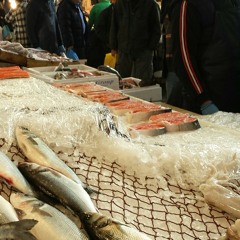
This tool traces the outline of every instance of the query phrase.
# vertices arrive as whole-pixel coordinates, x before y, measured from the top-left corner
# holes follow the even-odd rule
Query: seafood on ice
[[[32,188],[28,182],[23,176],[17,167],[4,153],[0,151],[0,177],[9,185],[13,187],[23,193],[31,195],[34,195],[34,192]]]
[[[107,240],[105,239],[112,240],[150,240],[150,238],[144,234],[133,228],[129,226],[114,219],[105,216],[100,214],[101,213],[89,213],[87,214],[86,214],[83,220],[82,220],[87,231],[91,239],[100,240]]]
[[[135,229],[128,226],[115,220],[105,216],[99,213],[89,196],[81,186],[65,176],[58,172],[34,163],[21,163],[19,167],[23,174],[34,184],[39,187],[42,191],[51,196],[53,196],[57,199],[64,205],[70,208],[74,213],[78,215],[87,233],[91,239],[100,240],[108,239],[111,240],[115,240],[120,239],[125,240],[129,239],[130,240],[148,240],[149,238]]]
[[[28,159],[29,161],[54,169],[59,172],[63,174],[77,183],[83,185],[81,186],[86,187],[72,169],[65,164],[55,153],[55,152],[50,149],[43,141],[32,132],[29,130],[25,128],[21,127],[17,127],[16,130],[16,135],[17,143],[19,147],[23,153]]]
[[[85,240],[89,239],[84,231],[79,229],[77,225],[58,209],[33,197],[27,196],[20,193],[12,193],[10,200],[14,207],[18,210],[20,219],[34,219],[38,222],[31,231],[35,237],[39,240],[44,240],[48,239],[55,240]]]
[[[0,239],[4,239],[4,240],[8,239],[27,240],[37,240],[37,239],[30,231],[37,223],[37,221],[32,219],[27,219],[18,221],[15,222],[11,222],[0,225]]]
[[[4,198],[0,195],[0,224],[3,224],[11,222],[17,221],[19,220],[16,212],[13,206]]]

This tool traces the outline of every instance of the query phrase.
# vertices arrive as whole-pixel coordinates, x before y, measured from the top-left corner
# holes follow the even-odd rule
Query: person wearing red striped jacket
[[[184,85],[184,101],[183,108],[195,112],[203,114],[212,114],[220,111],[240,113],[240,0],[171,0],[170,13],[170,18],[173,26],[172,30],[173,52],[173,66],[174,70]]]

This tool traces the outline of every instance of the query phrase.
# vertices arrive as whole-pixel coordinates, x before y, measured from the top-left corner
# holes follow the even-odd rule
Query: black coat
[[[58,47],[62,45],[62,38],[58,23],[53,0],[31,0],[27,6],[26,17],[26,22],[27,34],[32,45],[35,49],[39,47],[52,53],[58,53]]]
[[[203,103],[207,100],[212,100],[221,111],[240,112],[240,34],[240,0],[233,1],[229,0],[204,0],[200,1],[196,0],[190,0],[186,1],[178,0],[173,0],[171,5],[170,16],[172,22],[173,58],[173,64],[174,70],[180,79],[184,84],[189,95],[195,96],[197,107]],[[193,102],[193,98],[189,101]],[[193,108],[189,110],[195,111]]]
[[[161,31],[160,28],[160,22],[158,9],[155,0],[117,0],[114,6],[111,28],[110,37],[110,45],[111,49],[119,50],[124,53],[129,53],[134,59],[140,53],[144,50],[152,50],[156,49],[159,43]]]
[[[70,0],[64,0],[59,4],[58,8],[57,13],[59,23],[63,38],[64,45],[66,49],[70,47],[73,47],[74,51],[78,54],[79,58],[83,58],[83,53],[86,43],[87,33],[87,26],[85,32],[84,34],[83,32],[83,28],[82,21],[79,15],[78,9],[77,9],[75,4]],[[87,24],[84,14],[84,23],[86,27],[87,25]]]

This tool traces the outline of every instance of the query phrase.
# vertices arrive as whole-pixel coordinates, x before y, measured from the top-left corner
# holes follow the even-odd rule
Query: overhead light
[[[16,9],[17,5],[15,0],[9,0],[11,9]]]

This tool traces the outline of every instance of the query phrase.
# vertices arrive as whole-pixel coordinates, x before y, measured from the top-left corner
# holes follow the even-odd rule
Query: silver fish
[[[16,130],[16,136],[17,142],[19,147],[23,153],[28,159],[31,162],[33,162],[53,169],[59,172],[68,177],[77,183],[81,184],[86,190],[89,193],[97,192],[82,182],[80,179],[71,168],[60,159],[53,150],[48,147],[43,141],[32,132],[25,128],[21,127],[17,127]]]
[[[33,162],[53,169],[59,172],[68,177],[77,183],[83,184],[82,183],[81,181],[71,168],[66,165],[43,141],[32,132],[25,128],[21,127],[17,127],[16,130],[16,137],[18,145],[21,150],[31,163],[32,162]]]
[[[47,194],[54,197],[60,201],[63,205],[67,206],[77,213],[92,212],[97,212],[97,210],[88,194],[83,188],[80,184],[78,184],[64,175],[55,170],[33,163],[24,162],[18,165],[20,170],[27,179],[33,184]]]
[[[100,214],[101,213],[87,213],[83,219],[82,221],[91,239],[98,240],[150,240],[150,238],[144,234],[133,228],[129,226],[114,219],[105,216]]]
[[[0,195],[0,224],[4,224],[10,222],[18,221],[19,220],[16,212],[12,205],[4,198]]]
[[[30,195],[34,195],[33,191],[30,185],[27,181],[23,176],[15,164],[2,152],[0,152],[0,176],[8,185],[12,186],[18,190],[26,194]]]
[[[14,207],[20,211],[19,217],[22,219],[33,219],[38,221],[38,222],[31,231],[38,240],[44,240],[48,239],[55,240],[87,240],[89,239],[85,233],[78,228],[76,224],[60,211],[57,209],[33,197],[27,196],[20,193],[13,193],[10,198],[10,200]]]
[[[27,220],[22,220],[15,222],[8,223],[0,225],[0,239],[3,240],[9,239],[24,240],[37,240],[37,238],[30,233],[29,230],[31,230],[37,222],[37,221],[30,219],[25,219]]]

